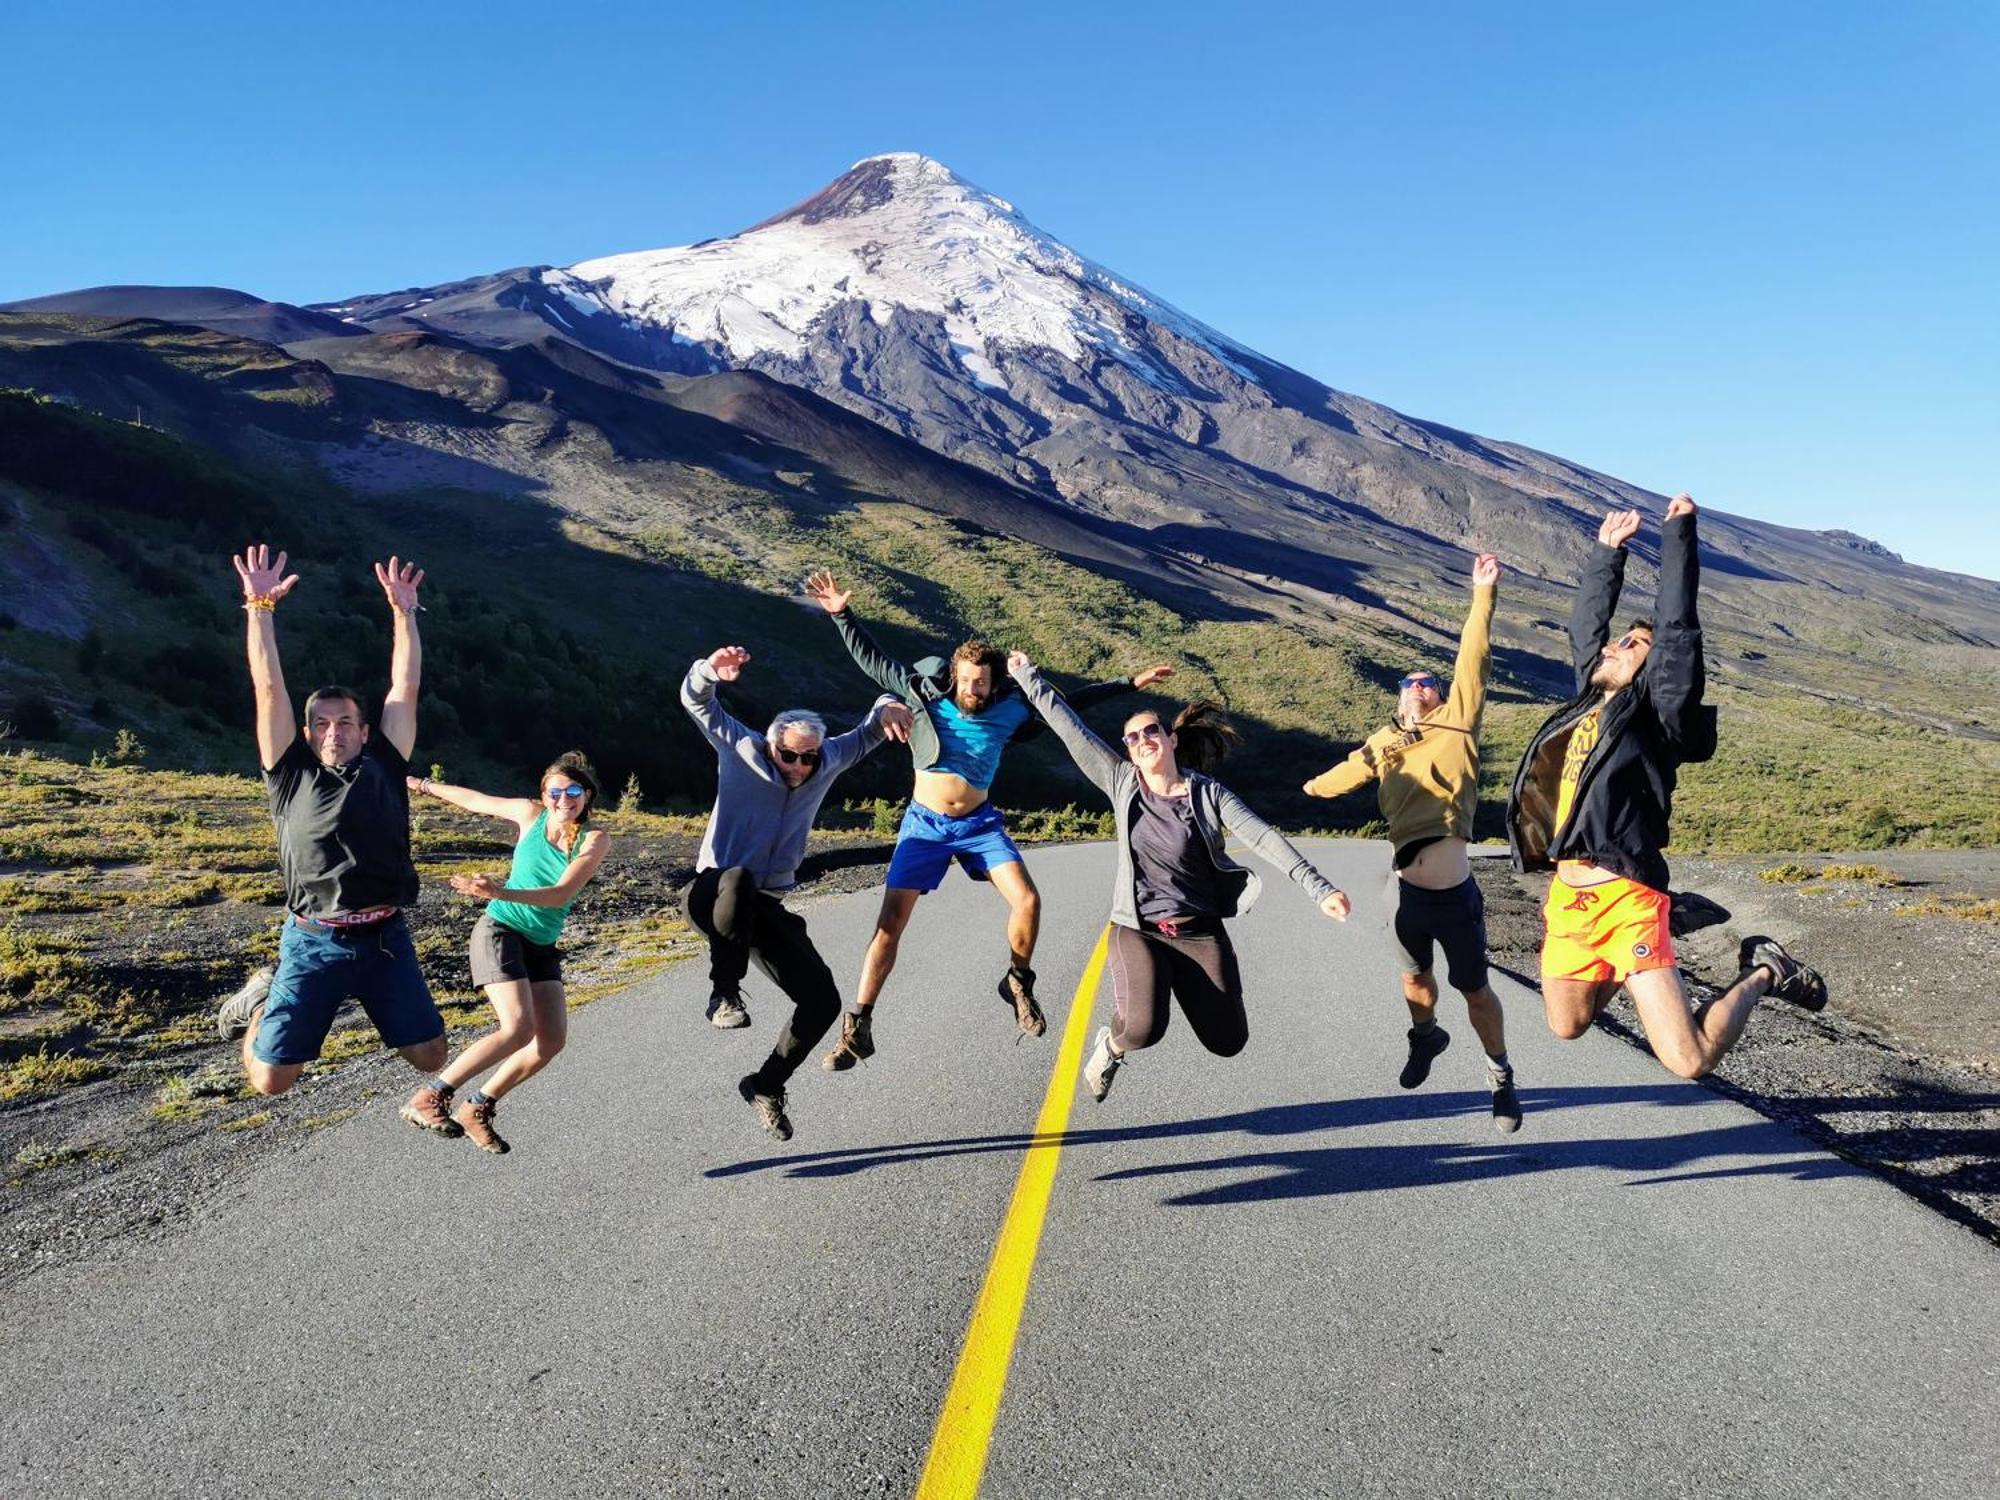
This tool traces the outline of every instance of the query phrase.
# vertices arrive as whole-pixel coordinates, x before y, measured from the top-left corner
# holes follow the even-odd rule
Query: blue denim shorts
[[[1001,811],[989,802],[961,819],[931,811],[912,800],[905,813],[885,881],[886,887],[927,892],[936,890],[955,859],[973,879],[985,880],[992,867],[1021,861],[1022,856],[1007,833]]]
[[[287,916],[280,938],[279,961],[253,1047],[253,1055],[269,1065],[303,1064],[317,1059],[340,1005],[349,997],[357,998],[388,1048],[400,1048],[434,1040],[445,1033],[444,1023],[424,979],[406,921],[399,915],[377,925],[343,931],[303,927]]]

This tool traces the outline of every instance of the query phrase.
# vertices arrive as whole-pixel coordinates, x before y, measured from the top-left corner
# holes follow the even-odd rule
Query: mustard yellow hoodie
[[[1491,585],[1474,588],[1448,696],[1416,729],[1406,730],[1395,723],[1376,731],[1344,761],[1305,785],[1308,795],[1334,798],[1379,777],[1379,805],[1398,855],[1412,842],[1448,836],[1470,839],[1476,808],[1480,767],[1479,739],[1490,657],[1490,630],[1497,589]]]

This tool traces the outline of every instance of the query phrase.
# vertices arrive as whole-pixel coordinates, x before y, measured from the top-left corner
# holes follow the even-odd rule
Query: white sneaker
[[[1124,1059],[1112,1050],[1111,1029],[1107,1026],[1100,1028],[1092,1052],[1083,1069],[1084,1080],[1094,1100],[1103,1102]]]

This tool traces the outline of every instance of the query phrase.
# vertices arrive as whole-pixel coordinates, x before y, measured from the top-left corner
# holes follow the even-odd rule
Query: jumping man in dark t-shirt
[[[289,704],[275,634],[275,609],[299,580],[285,573],[286,555],[258,544],[232,560],[243,586],[250,671],[256,698],[258,743],[288,903],[277,968],[266,997],[247,989],[223,1005],[217,1025],[227,1040],[242,1035],[244,1067],[252,1085],[266,1096],[285,1092],[319,1054],[338,1007],[350,996],[359,999],[386,1044],[426,1074],[438,1071],[448,1057],[443,1022],[426,986],[402,912],[416,901],[419,880],[410,855],[408,792],[405,779],[415,738],[421,646],[416,616],[423,571],[394,558],[374,571],[395,616],[391,680],[378,735],[372,735],[359,696],[348,688],[323,687],[306,698],[303,729]]]

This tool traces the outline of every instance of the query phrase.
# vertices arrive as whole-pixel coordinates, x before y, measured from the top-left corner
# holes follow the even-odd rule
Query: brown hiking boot
[[[774,1094],[765,1092],[761,1087],[756,1074],[741,1079],[738,1086],[740,1096],[753,1107],[764,1130],[779,1141],[787,1141],[792,1137],[793,1129],[786,1111],[786,1097],[782,1089]]]
[[[1030,1037],[1041,1037],[1047,1030],[1046,1021],[1034,995],[1035,973],[1030,969],[1022,969],[1010,965],[998,987],[999,996],[1012,1008],[1021,1032]]]
[[[843,1013],[840,1040],[822,1057],[822,1066],[828,1071],[845,1071],[875,1054],[871,1025],[872,1011]]]
[[[494,1154],[505,1154],[512,1148],[491,1126],[498,1101],[476,1102],[468,1098],[451,1109],[450,1118],[462,1127],[465,1137],[481,1149]]]
[[[399,1117],[407,1123],[449,1137],[456,1137],[463,1134],[463,1129],[451,1116],[452,1091],[425,1085],[418,1089],[399,1111]]]

